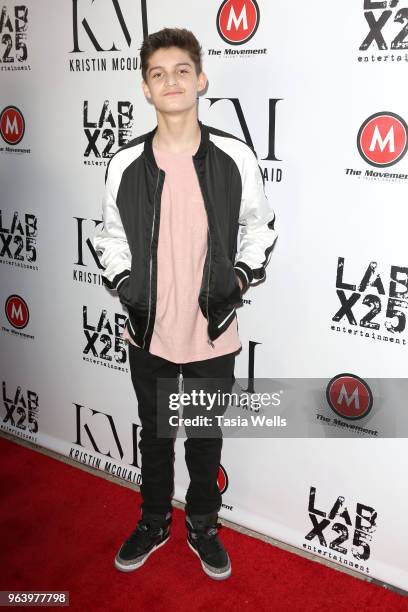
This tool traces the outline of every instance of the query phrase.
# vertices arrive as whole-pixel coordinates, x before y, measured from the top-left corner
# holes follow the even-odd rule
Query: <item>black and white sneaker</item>
[[[115,566],[119,571],[129,572],[137,569],[142,566],[151,554],[166,543],[170,536],[171,513],[169,511],[166,515],[152,514],[144,513],[136,528],[122,545],[115,558]]]
[[[228,554],[225,549],[218,536],[218,528],[223,526],[217,522],[218,516],[216,512],[205,515],[192,515],[186,516],[187,538],[187,542],[192,551],[200,558],[202,567],[205,573],[210,577],[217,580],[227,579],[231,574],[231,563]]]

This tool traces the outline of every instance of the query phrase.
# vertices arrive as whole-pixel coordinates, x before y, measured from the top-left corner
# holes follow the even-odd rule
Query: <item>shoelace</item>
[[[204,553],[214,553],[218,552],[222,550],[222,546],[217,537],[218,531],[220,529],[223,527],[221,523],[217,523],[216,525],[208,528],[204,531],[196,531],[197,537],[197,545],[198,549]]]
[[[143,541],[150,537],[150,533],[149,532],[153,531],[159,533],[161,528],[159,527],[156,528],[151,526],[151,525],[140,520],[136,528],[129,537],[128,540],[129,543],[140,540]]]

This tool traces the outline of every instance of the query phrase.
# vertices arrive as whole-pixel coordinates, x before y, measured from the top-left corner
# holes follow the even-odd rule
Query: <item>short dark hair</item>
[[[164,29],[151,34],[144,39],[140,51],[142,77],[146,81],[148,65],[148,61],[155,51],[161,48],[167,48],[174,46],[184,50],[188,53],[195,66],[197,76],[202,70],[202,49],[199,42],[192,32],[184,28],[162,28]]]

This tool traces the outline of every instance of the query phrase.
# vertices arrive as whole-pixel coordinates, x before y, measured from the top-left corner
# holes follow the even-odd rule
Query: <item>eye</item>
[[[152,76],[153,79],[160,78],[161,74],[162,73],[156,72],[158,73],[154,73]]]

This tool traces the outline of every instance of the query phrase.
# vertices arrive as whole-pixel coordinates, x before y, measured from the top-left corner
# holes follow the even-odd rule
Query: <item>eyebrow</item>
[[[177,66],[186,65],[191,67],[192,65],[191,63],[187,62],[179,62],[174,65]],[[150,74],[151,71],[159,68],[163,69],[165,67],[161,66],[155,66],[150,68],[149,67],[148,73]]]

